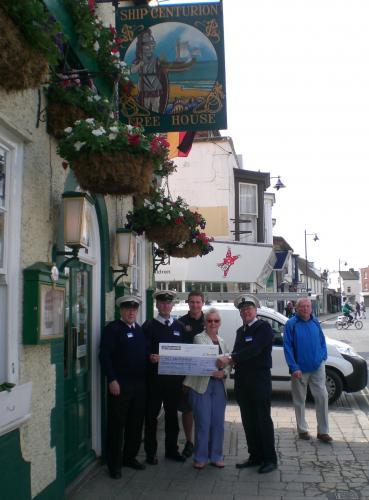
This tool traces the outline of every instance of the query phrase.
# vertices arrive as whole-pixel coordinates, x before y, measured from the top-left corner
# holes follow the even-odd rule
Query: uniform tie
[[[169,327],[170,321],[171,320],[165,320],[165,324],[168,328]]]

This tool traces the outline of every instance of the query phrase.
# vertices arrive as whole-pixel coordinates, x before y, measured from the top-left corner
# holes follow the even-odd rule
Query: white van
[[[368,378],[367,362],[347,344],[326,337],[328,356],[326,364],[326,381],[330,404],[341,395],[342,391],[349,392],[360,391],[366,387]],[[284,326],[288,318],[274,310],[261,306],[258,310],[258,317],[269,322],[275,334],[272,355],[273,364],[272,371],[272,386],[274,391],[290,391],[290,376],[284,355],[283,346],[283,338]],[[219,333],[226,343],[231,353],[234,344],[236,331],[242,324],[239,312],[232,303],[214,303],[210,306],[205,306],[204,311],[210,307],[214,307],[219,311],[222,321]],[[188,305],[183,302],[174,306],[172,313],[174,317],[178,318],[188,312]],[[232,374],[227,387],[233,389],[233,379]]]

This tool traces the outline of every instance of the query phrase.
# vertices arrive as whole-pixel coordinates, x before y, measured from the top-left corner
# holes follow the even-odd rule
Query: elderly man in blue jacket
[[[285,326],[284,339],[284,354],[291,373],[291,385],[299,438],[309,440],[310,436],[305,418],[305,403],[308,384],[314,399],[316,408],[317,428],[317,438],[325,443],[331,442],[333,438],[329,435],[328,412],[328,395],[325,383],[325,362],[327,358],[327,350],[325,338],[319,322],[312,314],[312,305],[310,299],[302,298],[297,301],[296,308],[296,315],[288,320]]]

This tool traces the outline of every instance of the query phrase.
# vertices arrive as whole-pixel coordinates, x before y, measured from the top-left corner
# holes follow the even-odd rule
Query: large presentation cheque
[[[191,375],[208,376],[217,369],[215,364],[219,353],[219,349],[217,345],[208,345],[165,343],[159,343],[159,350],[160,360],[159,362],[158,373],[162,375]]]

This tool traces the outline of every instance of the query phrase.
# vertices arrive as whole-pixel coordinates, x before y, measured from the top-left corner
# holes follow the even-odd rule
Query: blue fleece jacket
[[[285,325],[284,334],[284,354],[291,373],[301,369],[302,373],[316,371],[321,363],[327,359],[327,349],[324,335],[318,320],[312,316],[306,321],[296,315],[288,320]]]

